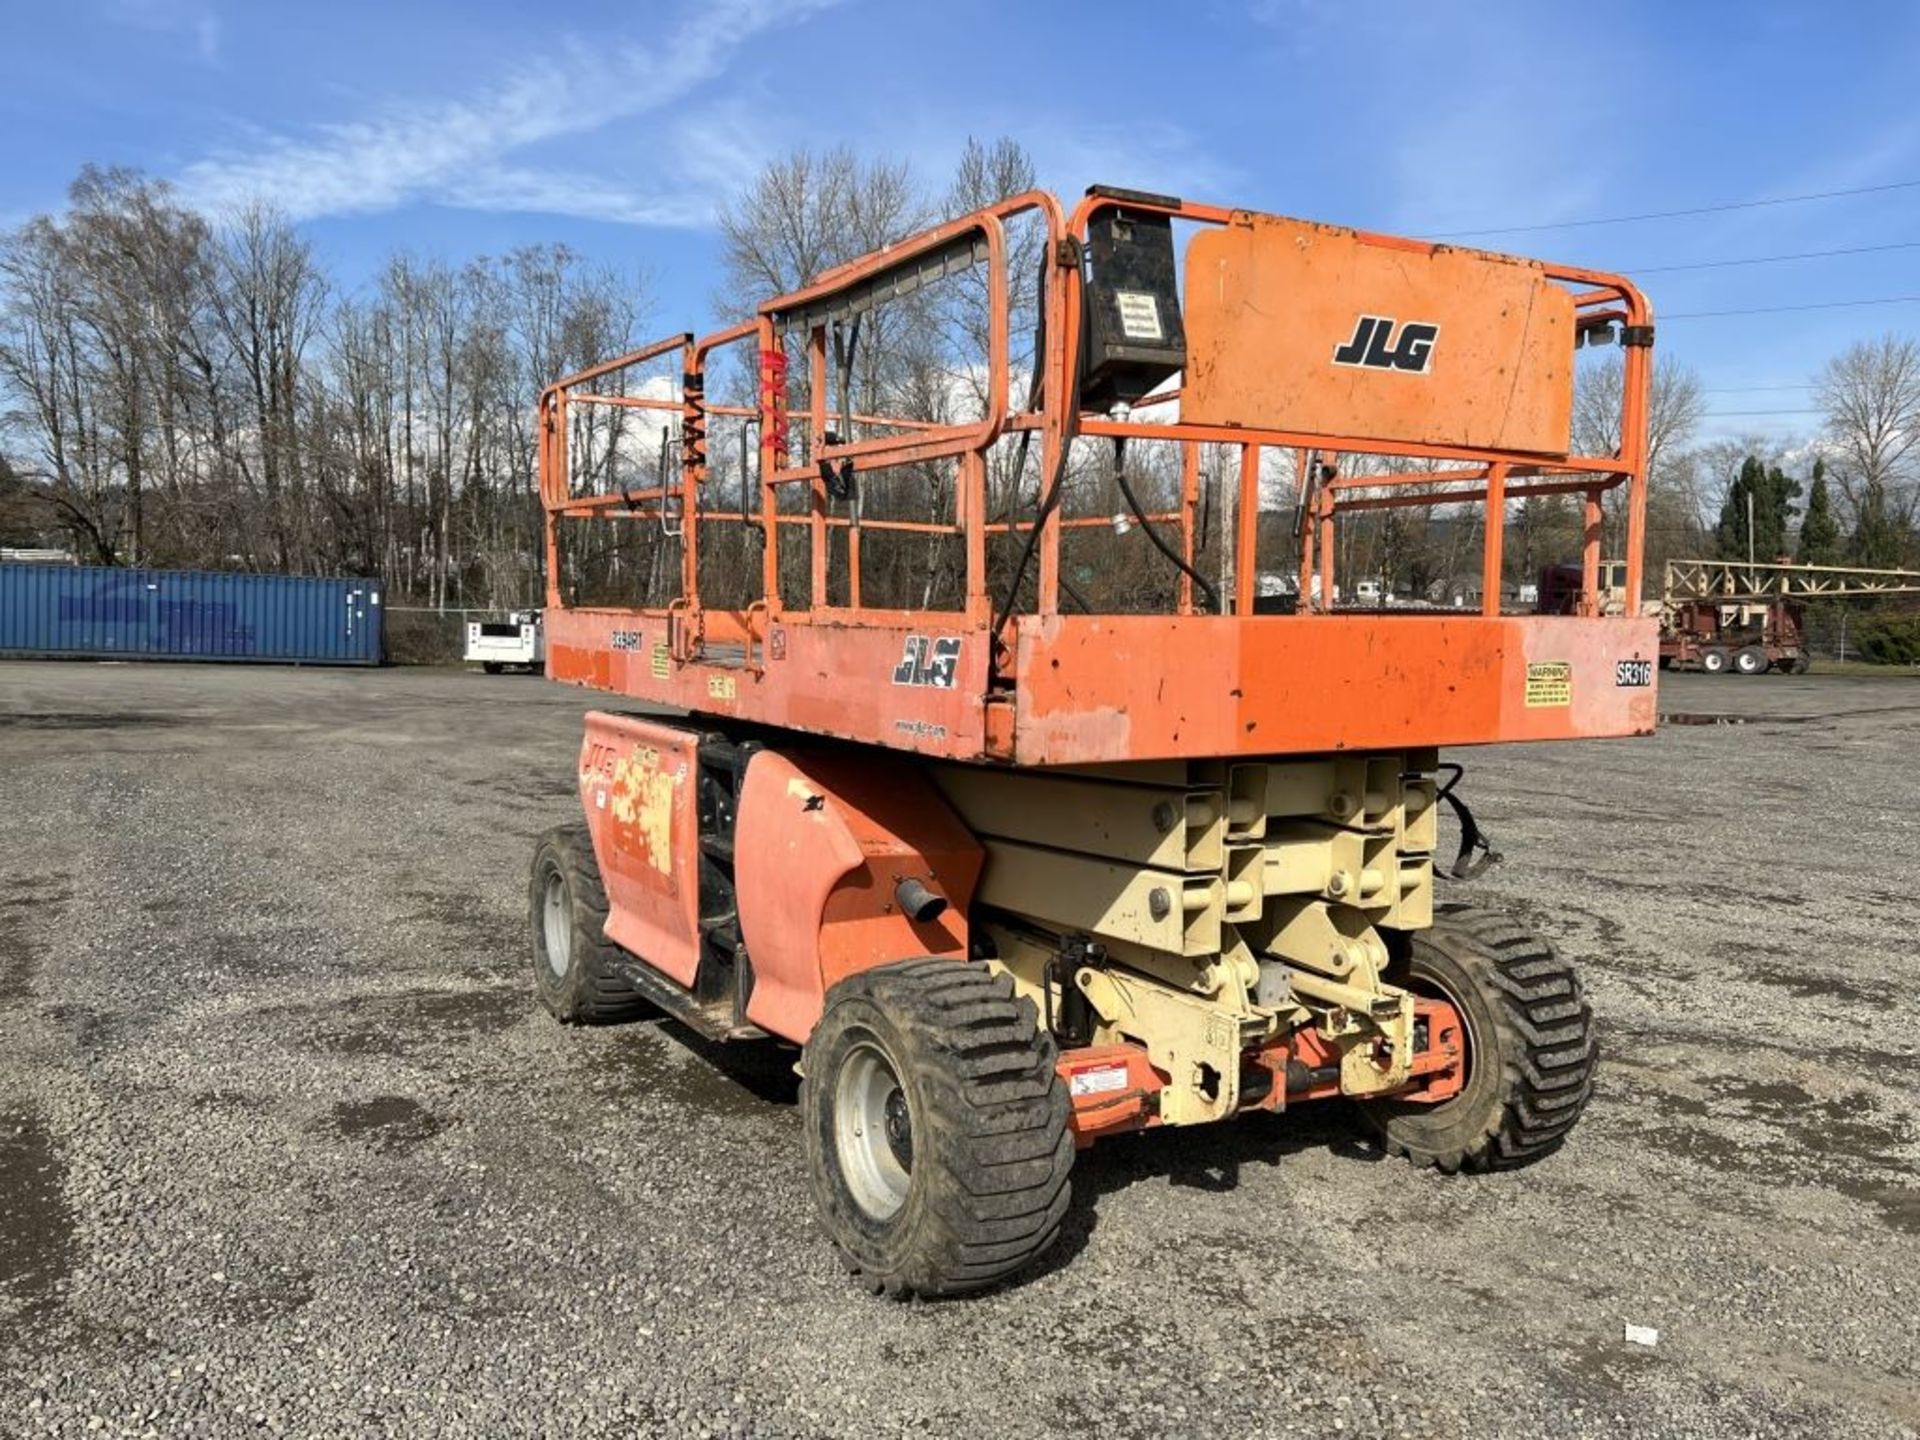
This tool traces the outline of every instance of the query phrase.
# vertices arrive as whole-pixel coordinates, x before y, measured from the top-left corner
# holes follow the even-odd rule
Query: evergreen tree
[[[1871,479],[1863,486],[1857,509],[1856,524],[1850,545],[1850,557],[1856,565],[1871,567],[1896,567],[1903,549],[1901,527],[1888,508],[1885,483]]]
[[[1790,477],[1776,464],[1767,469],[1764,488],[1755,512],[1755,551],[1757,558],[1770,561],[1784,559],[1792,553],[1788,537],[1795,502],[1802,493],[1800,482]]]
[[[1751,553],[1756,562],[1770,562],[1788,553],[1787,534],[1794,501],[1802,492],[1799,482],[1788,477],[1777,465],[1769,466],[1750,454],[1743,462],[1738,476],[1728,489],[1716,529],[1717,544],[1722,558],[1745,559],[1749,556],[1749,520],[1752,528]]]
[[[1842,552],[1840,527],[1833,513],[1831,495],[1826,479],[1823,459],[1816,459],[1811,476],[1806,508],[1800,530],[1796,559],[1800,563],[1814,565],[1831,565],[1839,562]]]
[[[1749,454],[1742,462],[1738,475],[1727,490],[1715,532],[1718,551],[1723,558],[1746,559],[1748,552],[1748,535],[1749,497],[1755,495],[1763,480],[1764,472],[1760,460]]]

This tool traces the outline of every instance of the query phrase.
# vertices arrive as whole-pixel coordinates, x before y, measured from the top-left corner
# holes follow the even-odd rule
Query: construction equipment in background
[[[1535,606],[1537,613],[1567,615],[1579,614],[1588,591],[1581,566],[1561,564],[1544,567],[1540,573]],[[1620,560],[1605,560],[1598,567],[1593,604],[1597,613],[1609,615],[1626,614],[1627,565]]]
[[[1920,593],[1920,571],[1715,560],[1686,559],[1667,561],[1660,610],[1660,660],[1663,668],[1697,669],[1712,674],[1805,673],[1810,663],[1806,638],[1806,603]]]
[[[480,664],[487,674],[500,674],[509,666],[537,672],[543,664],[545,655],[543,617],[539,611],[511,611],[504,621],[472,621],[467,623],[464,659],[467,664]]]
[[[1045,1249],[1061,1229],[1074,1150],[1099,1138],[1353,1098],[1387,1150],[1448,1172],[1522,1165],[1558,1147],[1586,1104],[1595,1060],[1589,1010],[1573,968],[1525,924],[1438,900],[1435,881],[1469,878],[1494,857],[1438,747],[1647,735],[1655,723],[1656,624],[1599,606],[1602,497],[1624,486],[1624,590],[1640,589],[1652,314],[1640,292],[1618,275],[1099,187],[1070,211],[1041,191],[1010,198],[836,269],[715,335],[679,335],[554,383],[539,403],[540,483],[547,524],[549,676],[687,716],[590,712],[577,771],[585,819],[541,839],[529,886],[538,997],[563,1021],[614,1021],[658,1006],[706,1036],[800,1046],[802,1128],[819,1213],[850,1266],[875,1292],[938,1295],[993,1284]],[[1479,612],[1334,613],[1336,525],[1355,510],[1484,505]],[[861,414],[849,394],[857,347],[897,305],[935,308],[953,297],[971,302],[986,352],[943,358],[943,374],[982,377],[977,409]],[[1074,465],[1103,457],[1168,585],[1158,610],[1108,614],[1075,597],[1063,555],[1120,527],[1069,502]],[[1568,616],[1500,613],[1505,504],[1543,493],[1584,498],[1582,584]],[[1272,456],[1300,504],[1298,614],[1257,614],[1263,458]],[[1625,348],[1618,452],[1574,454],[1569,429],[1576,346],[1616,340]],[[1008,333],[1016,224],[1044,255],[1035,375],[1018,374]],[[1230,476],[1232,577],[1198,566],[1204,471]],[[621,468],[634,411],[677,424],[667,443]],[[754,404],[710,400],[716,366],[743,351]],[[609,574],[632,589],[664,580],[664,600],[607,603],[589,591]],[[919,545],[903,591],[868,556]],[[1403,473],[1341,472],[1346,454],[1413,458]],[[1460,854],[1439,858],[1441,808],[1459,817]],[[735,443],[759,464],[725,479]]]

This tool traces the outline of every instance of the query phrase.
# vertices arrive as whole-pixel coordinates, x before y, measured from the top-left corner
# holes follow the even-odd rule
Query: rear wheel
[[[650,1007],[615,970],[625,953],[603,934],[609,909],[587,826],[583,823],[549,829],[537,844],[529,881],[533,979],[537,998],[555,1017],[566,1023],[609,1023],[643,1017]]]
[[[504,667],[502,662],[491,661],[487,661],[482,663],[484,672],[489,675],[497,675],[503,672]]]
[[[1069,1102],[1055,1070],[1055,1044],[1039,1031],[1032,1002],[1015,999],[1010,981],[977,965],[931,958],[884,966],[851,976],[829,991],[825,1012],[805,1045],[800,1101],[813,1189],[826,1227],[851,1268],[870,1290],[900,1297],[950,1294],[984,1287],[1014,1272],[1054,1243],[1068,1204],[1073,1145],[1067,1126]]]
[[[1710,674],[1724,673],[1728,669],[1730,657],[1725,649],[1714,648],[1703,651],[1699,662],[1702,670]]]
[[[1418,994],[1446,1000],[1460,1013],[1464,1025],[1467,1074],[1462,1090],[1452,1099],[1435,1104],[1389,1100],[1369,1102],[1360,1109],[1389,1152],[1448,1173],[1513,1168],[1552,1153],[1573,1127],[1589,1098],[1597,1055],[1589,1008],[1574,970],[1546,942],[1507,920],[1462,907],[1437,918],[1432,929],[1409,935],[1389,977]]]
[[[1742,675],[1757,675],[1766,673],[1771,667],[1771,660],[1765,649],[1756,645],[1743,647],[1734,654],[1732,663],[1735,671]]]

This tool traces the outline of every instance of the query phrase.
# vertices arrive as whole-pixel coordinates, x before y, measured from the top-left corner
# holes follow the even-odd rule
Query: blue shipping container
[[[0,564],[0,654],[51,657],[109,657],[361,665],[378,665],[383,658],[382,585],[378,580],[28,564]]]

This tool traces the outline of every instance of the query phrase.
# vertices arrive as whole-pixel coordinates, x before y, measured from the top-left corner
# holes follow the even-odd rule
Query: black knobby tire
[[[1467,1079],[1457,1097],[1434,1105],[1388,1100],[1365,1103],[1360,1109],[1391,1153],[1447,1173],[1504,1169],[1527,1164],[1557,1149],[1578,1119],[1590,1095],[1597,1056],[1591,1013],[1575,971],[1546,941],[1501,917],[1460,906],[1437,917],[1432,929],[1406,937],[1389,977],[1417,993],[1446,999],[1461,1012],[1467,1031]]]
[[[1723,675],[1727,673],[1727,652],[1723,650],[1702,650],[1700,654],[1700,668],[1710,675]]]
[[[947,1295],[981,1288],[1012,1274],[1055,1242],[1069,1203],[1073,1141],[1067,1127],[1069,1100],[1057,1075],[1055,1043],[1039,1030],[1032,1001],[1015,999],[1011,982],[981,965],[931,958],[894,963],[850,976],[831,989],[822,1018],[805,1045],[800,1100],[812,1185],[823,1221],[851,1270],[869,1290],[898,1297]],[[857,1111],[861,1078],[895,1089],[885,1097],[885,1149],[847,1117]],[[867,1166],[884,1166],[890,1153],[895,1164],[876,1182]],[[890,1183],[892,1211],[875,1196]]]
[[[1765,649],[1757,645],[1744,647],[1735,653],[1733,660],[1733,668],[1739,675],[1748,676],[1765,674],[1771,667],[1772,662]]]
[[[609,908],[588,829],[584,822],[549,829],[538,842],[533,859],[529,890],[534,988],[541,1004],[562,1022],[574,1024],[613,1023],[643,1017],[650,1008],[614,968],[625,953],[603,934]]]

